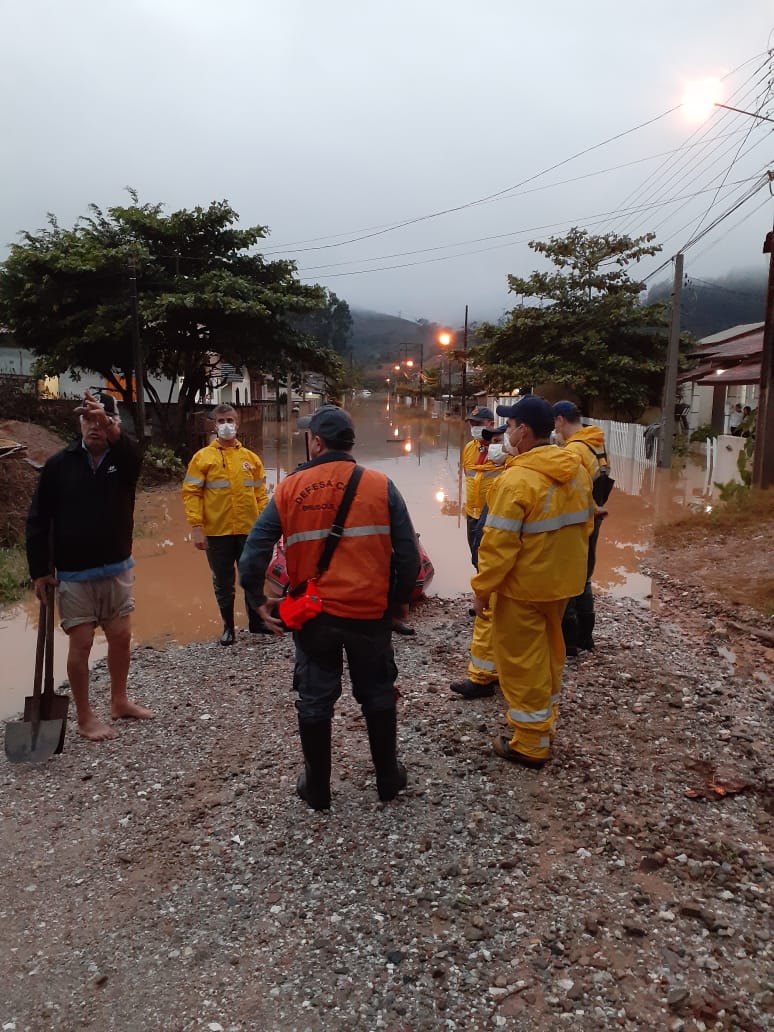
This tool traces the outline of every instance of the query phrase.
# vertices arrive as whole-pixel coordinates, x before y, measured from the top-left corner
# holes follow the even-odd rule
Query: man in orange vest
[[[396,668],[392,646],[390,605],[408,602],[420,565],[416,535],[405,502],[393,483],[382,473],[364,469],[327,570],[316,579],[318,565],[349,480],[356,468],[351,452],[355,438],[353,424],[347,411],[328,404],[298,421],[299,428],[308,430],[310,459],[278,485],[268,505],[251,530],[239,562],[240,581],[250,604],[273,631],[280,635],[284,628],[264,594],[264,578],[276,541],[283,535],[291,590],[314,579],[314,593],[322,599],[322,611],[294,631],[296,658],[293,682],[305,768],[297,783],[297,794],[315,811],[330,808],[331,726],[334,707],[342,691],[343,654],[346,654],[353,693],[365,716],[379,799],[390,801],[407,785],[406,770],[396,757]]]

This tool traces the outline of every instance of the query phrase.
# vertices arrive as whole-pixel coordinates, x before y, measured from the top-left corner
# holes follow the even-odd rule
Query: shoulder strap
[[[341,502],[326,540],[317,568],[317,577],[321,576],[328,568],[335,549],[343,534],[344,524],[364,470],[359,465],[355,465],[354,469],[349,479]]]
[[[598,461],[604,459],[607,466],[609,464],[607,453],[605,448],[603,447],[602,451],[598,453],[596,451],[587,441],[581,441],[592,453]]]

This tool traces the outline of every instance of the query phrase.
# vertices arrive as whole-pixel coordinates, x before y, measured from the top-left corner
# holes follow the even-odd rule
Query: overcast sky
[[[324,284],[354,306],[459,325],[466,302],[472,321],[496,317],[517,300],[507,292],[506,274],[526,275],[542,263],[526,245],[577,225],[595,232],[657,230],[667,258],[760,183],[773,158],[771,124],[718,109],[704,125],[688,121],[680,105],[687,82],[721,77],[725,103],[774,116],[767,51],[774,41],[772,0],[660,0],[636,5],[604,0],[478,0],[394,0],[389,4],[349,0],[4,0],[0,4],[3,158],[0,173],[0,257],[19,231],[44,226],[47,211],[69,226],[94,202],[103,207],[126,203],[125,185],[136,187],[143,201],[164,202],[170,210],[228,198],[245,225],[264,224],[271,230],[265,249],[296,260],[303,279]],[[686,253],[687,275],[711,280],[737,268],[762,268],[761,244],[774,215],[774,203],[766,186]],[[573,155],[624,132],[621,138],[569,162]],[[470,204],[526,181],[524,186],[481,204]],[[643,274],[655,269],[662,257],[643,263]],[[378,231],[416,218],[422,220],[388,232]]]

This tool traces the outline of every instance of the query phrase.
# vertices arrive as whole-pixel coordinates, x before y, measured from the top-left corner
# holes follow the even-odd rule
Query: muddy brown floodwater
[[[379,399],[355,403],[352,410],[357,432],[356,455],[359,461],[390,476],[404,495],[416,527],[436,569],[429,593],[448,598],[468,591],[471,568],[461,508],[460,446],[467,440],[467,428],[458,422],[424,417],[408,408],[394,408]],[[137,607],[133,620],[134,645],[161,645],[174,641],[181,644],[217,637],[221,627],[205,556],[194,549],[177,487],[139,494],[136,511],[135,566]],[[603,525],[594,580],[596,590],[633,598],[654,606],[652,581],[640,572],[639,559],[650,547],[654,525],[670,519],[688,504],[710,504],[702,462],[691,460],[684,469],[660,470],[611,456],[616,485],[608,506],[610,515]],[[33,595],[0,613],[0,651],[3,657],[0,684],[0,718],[16,713],[32,687],[38,607]],[[271,426],[257,448],[264,460],[270,490],[305,458],[303,435],[290,426]],[[66,677],[66,637],[57,630],[55,646],[55,675],[57,683]],[[104,639],[99,636],[92,656],[95,662],[105,654]],[[242,599],[238,600],[237,625],[246,626]]]

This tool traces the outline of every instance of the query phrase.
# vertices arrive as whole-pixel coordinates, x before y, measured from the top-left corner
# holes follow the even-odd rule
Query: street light
[[[464,419],[466,407],[466,395],[467,385],[466,381],[467,367],[468,327],[468,307],[466,304],[465,308],[463,338],[463,350],[461,384],[461,411]],[[445,331],[438,335],[438,343],[443,347],[448,346],[452,340],[452,335]],[[449,394],[451,399],[451,356],[449,359]]]

